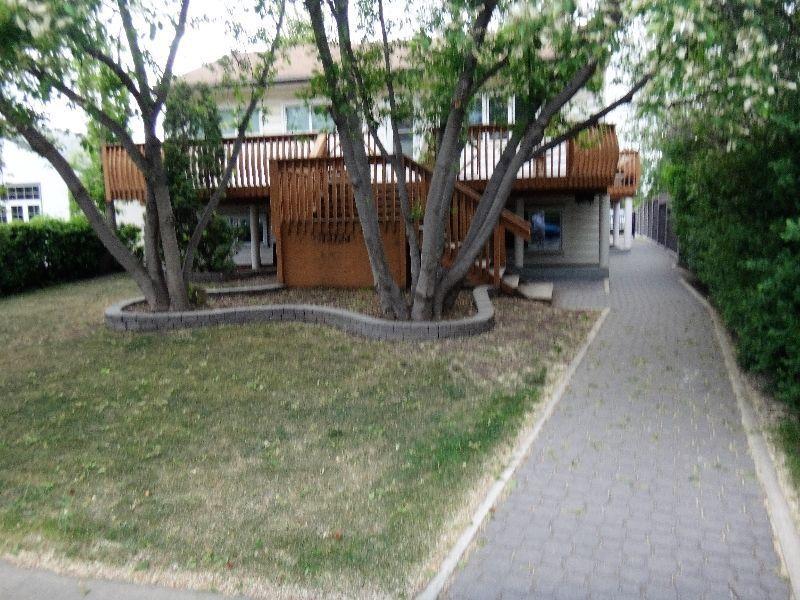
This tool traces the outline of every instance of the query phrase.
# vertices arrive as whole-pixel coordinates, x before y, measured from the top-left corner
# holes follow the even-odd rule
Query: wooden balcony
[[[269,162],[275,159],[307,158],[319,151],[316,146],[320,141],[318,134],[289,134],[281,135],[247,137],[244,141],[226,192],[226,200],[264,199],[269,195]],[[103,169],[107,202],[118,200],[135,200],[145,202],[146,187],[143,175],[122,146],[118,145],[105,145],[102,150]],[[217,186],[218,178],[202,172],[199,166],[198,154],[202,150],[196,145],[191,152],[192,175],[199,194],[207,194]],[[235,139],[224,139],[219,172],[226,167],[232,154]],[[334,144],[325,137],[324,144]]]
[[[556,146],[540,157],[526,162],[518,172],[514,190],[563,191],[604,191],[614,182],[619,154],[616,136],[612,125],[601,125]],[[227,202],[265,200],[270,194],[270,163],[277,160],[341,157],[341,149],[336,135],[310,133],[247,137],[244,141],[226,193]],[[471,188],[479,191],[483,189],[510,138],[509,128],[500,126],[478,126],[469,129],[468,139],[459,161],[459,179]],[[132,200],[145,201],[146,188],[143,176],[124,148],[118,145],[107,145],[101,149],[107,202],[118,200]],[[200,168],[199,154],[204,150],[198,145],[190,151],[193,178],[199,194],[207,194],[217,186],[217,178]],[[234,143],[234,139],[224,139],[219,172],[229,163]],[[368,151],[373,156],[377,154],[373,144],[369,144]]]
[[[622,150],[619,154],[618,165],[613,184],[609,188],[608,192],[612,201],[620,200],[627,197],[632,197],[636,195],[641,176],[641,162],[638,151],[633,150]]]
[[[619,152],[614,126],[604,124],[585,131],[578,136],[555,146],[537,158],[527,161],[518,171],[514,189],[518,191],[526,190],[547,191],[605,191],[612,183],[615,176]],[[459,179],[475,189],[483,190],[511,137],[511,130],[506,126],[472,126],[468,132],[467,142],[459,160]]]

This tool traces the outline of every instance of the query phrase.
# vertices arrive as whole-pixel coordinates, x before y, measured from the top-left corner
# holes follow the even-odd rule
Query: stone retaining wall
[[[129,306],[144,301],[142,297],[125,300],[110,306],[105,313],[106,326],[117,331],[162,331],[225,324],[237,324],[271,322],[301,322],[322,324],[338,328],[348,333],[379,340],[398,340],[423,341],[474,335],[490,330],[494,324],[494,309],[488,294],[488,286],[482,286],[475,289],[473,293],[477,314],[466,318],[434,322],[404,322],[377,318],[338,308],[305,304],[261,305],[177,312],[139,312],[124,310]],[[282,289],[281,283],[268,285],[208,290],[208,295],[257,293]]]

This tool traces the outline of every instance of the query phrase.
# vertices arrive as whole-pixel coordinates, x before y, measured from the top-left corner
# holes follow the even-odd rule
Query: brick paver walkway
[[[516,483],[477,539],[473,551],[453,577],[446,598],[698,598],[788,599],[789,583],[783,579],[760,486],[710,319],[704,309],[680,284],[667,254],[651,245],[638,241],[631,252],[611,254],[611,291],[607,297],[600,284],[561,285],[555,290],[559,302],[573,306],[610,306],[612,310],[565,393],[516,476]]]

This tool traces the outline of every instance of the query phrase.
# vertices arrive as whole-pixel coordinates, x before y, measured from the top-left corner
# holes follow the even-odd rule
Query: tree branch
[[[548,150],[573,137],[582,131],[596,124],[605,116],[617,108],[632,101],[634,95],[653,77],[649,74],[644,76],[624,95],[601,110],[595,113],[585,120],[570,128],[565,132],[534,150],[530,158],[534,158],[543,154]]]
[[[119,263],[134,279],[147,296],[149,301],[155,298],[152,284],[142,264],[111,229],[105,218],[97,208],[86,189],[69,163],[51,141],[46,138],[33,124],[29,115],[22,115],[16,106],[0,93],[0,112],[8,123],[25,139],[34,151],[49,162],[64,181],[95,232],[108,250]]]
[[[121,65],[110,56],[101,51],[100,49],[94,46],[81,44],[81,49],[89,55],[97,60],[110,69],[125,87],[138,102],[141,94],[134,81]]]
[[[175,29],[175,34],[171,43],[168,56],[160,83],[158,84],[156,96],[154,103],[154,109],[158,111],[168,95],[171,84],[173,67],[180,41],[184,33],[186,24],[189,4],[189,0],[182,0],[181,6],[177,23]]]
[[[128,0],[117,0],[117,2],[126,36],[133,61],[141,93],[139,100],[140,107],[144,113],[151,113],[151,99],[149,96],[149,86],[146,69],[142,52],[138,42],[137,33],[128,5]]]
[[[399,134],[398,113],[391,62],[389,41],[384,12],[383,0],[378,0],[378,13],[381,30],[385,76],[385,81],[390,111],[390,123],[392,131],[394,150],[394,168],[396,173],[401,210],[404,220],[409,251],[411,278],[411,289],[415,289],[418,278],[420,266],[420,250],[418,237],[414,221],[412,217],[407,185],[405,165],[402,156],[402,147]]]
[[[264,55],[261,70],[254,86],[249,103],[238,125],[237,136],[229,160],[217,186],[203,210],[193,231],[185,252],[182,269],[184,278],[187,282],[194,264],[195,255],[203,234],[224,195],[239,156],[249,121],[258,103],[263,96],[279,44],[280,36],[285,16],[286,0],[280,0],[279,16],[275,36],[267,53]]]
[[[474,83],[470,91],[470,96],[472,96],[480,90],[483,85],[503,68],[508,65],[510,57],[509,54],[505,54],[504,56],[493,64],[482,77],[478,78]]]
[[[126,150],[135,164],[144,174],[148,168],[145,158],[123,125],[91,101],[57,79],[44,72],[35,65],[30,65],[26,70],[43,83],[50,85],[68,99],[82,108],[108,130],[114,134]]]

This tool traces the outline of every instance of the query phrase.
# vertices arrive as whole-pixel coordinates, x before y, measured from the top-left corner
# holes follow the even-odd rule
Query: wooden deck
[[[619,154],[618,166],[613,183],[607,190],[612,201],[616,201],[628,197],[632,197],[636,195],[640,181],[642,168],[639,153],[634,150],[621,150]]]
[[[613,125],[601,125],[585,132],[548,150],[541,156],[525,162],[518,172],[514,190],[558,191],[568,190],[602,192],[613,182],[619,154],[616,134]],[[468,139],[460,158],[459,179],[477,190],[484,188],[511,137],[511,131],[507,126],[472,126],[468,132]]]
[[[601,125],[547,151],[543,156],[525,163],[518,173],[514,190],[536,190],[543,191],[566,190],[602,192],[611,186],[617,174],[617,164],[622,155],[619,151],[613,126]],[[267,198],[270,194],[270,162],[326,156],[336,158],[342,155],[336,134],[288,134],[246,137],[226,193],[226,201],[233,202]],[[497,126],[479,126],[468,129],[468,140],[459,160],[459,180],[478,192],[485,186],[510,136],[509,128]],[[120,145],[107,145],[102,148],[103,167],[107,202],[118,200],[145,200],[146,189],[143,175]],[[193,162],[193,175],[199,194],[205,194],[216,187],[217,179],[199,171],[196,158]],[[232,152],[234,139],[227,139],[223,141],[222,167],[226,166]],[[370,154],[376,155],[375,147],[370,146]]]
[[[368,285],[371,280],[352,189],[336,134],[302,134],[246,137],[226,193],[225,202],[269,203],[270,221],[278,248],[278,276],[281,281],[294,280],[297,285],[318,285],[321,280],[346,287]],[[524,164],[517,174],[515,191],[565,191],[603,193],[614,183],[620,157],[614,126],[600,125],[556,146]],[[484,126],[469,128],[467,142],[459,160],[459,177],[453,193],[446,232],[444,264],[452,263],[461,249],[484,188],[512,134],[507,127]],[[398,282],[405,272],[405,235],[398,194],[397,175],[392,166],[370,146],[371,178],[380,226],[384,228]],[[506,263],[506,232],[530,240],[530,224],[506,209],[475,261],[468,277],[474,282],[485,282],[504,289],[503,275]],[[105,146],[102,151],[107,203],[117,200],[145,200],[146,191],[144,177],[121,146]],[[404,156],[404,169],[412,208],[417,215],[423,214],[432,173],[427,167]],[[219,182],[198,167],[200,146],[191,149],[192,174],[198,194],[208,194]],[[225,139],[220,164],[224,169],[231,157],[234,140]]]

